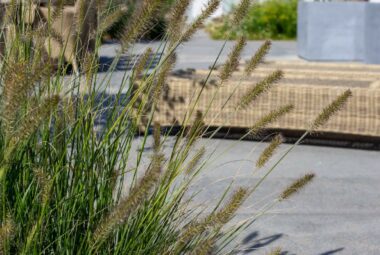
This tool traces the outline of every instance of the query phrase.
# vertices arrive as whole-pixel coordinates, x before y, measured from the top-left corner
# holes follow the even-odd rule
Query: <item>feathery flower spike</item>
[[[281,255],[282,251],[282,249],[280,248],[275,248],[275,249],[271,251],[268,255]]]
[[[181,248],[194,238],[200,235],[210,227],[221,227],[228,223],[232,218],[244,202],[247,197],[248,193],[248,189],[240,187],[234,193],[228,202],[217,212],[212,213],[200,222],[192,223],[183,233],[179,238],[177,244],[175,251]]]
[[[161,145],[161,127],[159,123],[157,122],[154,123],[153,134],[154,141],[153,148],[155,153],[158,153],[160,149]]]
[[[270,159],[278,148],[283,142],[283,138],[281,134],[275,136],[272,140],[268,147],[263,151],[256,163],[256,165],[258,168],[262,168]]]
[[[185,169],[185,173],[188,175],[190,175],[194,170],[197,166],[206,152],[206,151],[205,147],[201,147],[191,159],[187,165]]]
[[[159,8],[161,1],[159,0],[145,0],[137,11],[134,12],[127,27],[124,29],[121,41],[122,48],[125,52],[131,43],[135,41],[144,29],[146,29],[155,15],[154,16],[155,11]]]
[[[144,71],[147,66],[148,62],[150,59],[153,51],[152,48],[147,48],[149,49],[146,49],[142,56],[140,58],[137,64],[134,69],[135,75],[137,77],[141,75]]]
[[[342,109],[348,100],[352,95],[352,94],[351,90],[346,90],[346,91],[335,99],[330,105],[323,109],[323,110],[317,118],[313,122],[311,130],[315,130],[327,123],[331,116],[338,112],[338,111]]]
[[[241,0],[240,3],[235,10],[233,16],[232,24],[235,25],[239,25],[241,22],[246,16],[248,12],[249,8],[251,4],[251,0]]]
[[[203,25],[207,18],[209,18],[218,8],[221,2],[221,0],[209,0],[209,1],[206,8],[204,9],[200,15],[190,26],[184,33],[182,36],[182,41],[186,41],[190,39],[199,28]]]
[[[246,38],[244,37],[240,37],[236,42],[233,49],[230,53],[227,60],[223,66],[221,71],[220,74],[221,81],[222,83],[228,80],[237,69],[239,64],[241,53],[243,50],[246,44]]]
[[[262,94],[269,90],[271,87],[282,79],[284,74],[282,71],[279,70],[274,72],[268,76],[263,80],[257,83],[255,87],[250,90],[245,94],[241,100],[241,101],[238,106],[238,108],[245,108],[252,102]]]
[[[160,178],[162,170],[163,155],[155,153],[152,160],[150,167],[142,178],[131,191],[131,192],[126,198],[122,199],[118,205],[102,220],[99,225],[95,231],[93,241],[92,239],[92,244],[94,248],[96,247],[108,238],[110,234],[118,228],[118,226],[126,222],[131,214],[147,199],[151,191],[156,185]]]
[[[191,0],[177,0],[171,10],[168,25],[168,30],[167,28],[169,40],[170,42],[169,49],[179,40],[182,33],[182,26],[184,25],[185,19],[185,14],[190,4]]]
[[[15,230],[15,224],[11,216],[9,215],[8,214],[5,220],[2,224],[0,228],[0,253],[3,252],[5,243],[11,239],[13,238]]]
[[[264,58],[268,53],[270,49],[272,44],[271,41],[268,40],[263,43],[263,44],[256,52],[248,62],[245,69],[245,74],[248,76],[252,75],[251,74],[258,66],[262,62]]]
[[[260,119],[250,128],[249,133],[252,135],[256,135],[264,128],[269,124],[275,121],[286,114],[290,112],[294,109],[294,106],[292,105],[288,105],[280,108],[281,109],[271,111],[271,112]]]
[[[307,174],[300,178],[294,182],[281,193],[280,198],[281,201],[289,198],[293,195],[297,193],[313,180],[315,176],[315,174],[311,173],[312,174]]]

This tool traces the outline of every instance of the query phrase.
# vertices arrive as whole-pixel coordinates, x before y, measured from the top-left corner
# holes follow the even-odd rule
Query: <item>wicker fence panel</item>
[[[254,125],[260,118],[284,105],[291,104],[295,106],[294,111],[268,126],[268,128],[276,128],[290,130],[307,130],[313,120],[321,111],[327,105],[348,88],[344,86],[313,85],[297,84],[279,84],[256,100],[244,110],[235,110],[237,106],[247,91],[255,85],[248,81],[241,82],[234,80],[220,87],[209,85],[204,89],[195,108],[195,101],[202,87],[201,83],[197,79],[172,77],[169,81],[168,87],[160,104],[159,111],[156,115],[155,120],[163,125],[169,126],[174,124],[187,125],[191,124],[191,118],[186,119],[190,112],[202,112],[205,116],[205,124],[211,126],[218,126],[240,128],[248,128]],[[319,131],[346,134],[372,136],[380,137],[380,90],[375,88],[351,86],[353,96],[345,107],[328,122]]]

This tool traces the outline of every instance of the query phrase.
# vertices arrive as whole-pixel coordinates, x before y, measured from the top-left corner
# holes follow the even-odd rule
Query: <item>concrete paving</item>
[[[345,254],[360,255],[380,255],[380,152],[326,147],[300,145],[295,149],[247,202],[234,219],[235,223],[256,215],[263,206],[272,202],[284,187],[303,174],[311,171],[317,174],[316,180],[302,192],[289,200],[274,207],[261,217],[241,235],[239,242],[242,246],[238,254],[265,254],[274,247],[283,247],[284,254],[317,255]],[[213,204],[230,182],[234,179],[234,186],[253,186],[266,171],[254,169],[254,161],[267,144],[255,142],[213,139],[202,139],[198,146],[205,145],[209,151],[214,151],[211,161],[192,188],[193,191],[201,190],[194,203],[201,205]],[[201,32],[191,41],[179,49],[177,68],[206,68],[211,65],[223,43],[210,40]],[[270,57],[276,59],[296,59],[296,42],[275,42]],[[108,44],[102,48],[101,57],[111,60],[118,45]],[[260,42],[250,42],[244,54],[245,59],[259,47]],[[123,74],[122,69],[114,74],[111,83],[118,84]],[[137,45],[136,52],[140,52],[147,46],[159,47],[159,43]],[[283,145],[278,153],[280,154],[291,145]],[[136,138],[136,145],[140,144],[140,139]]]
[[[287,201],[275,206],[248,228],[242,236],[242,245],[240,254],[263,254],[275,247],[282,247],[289,254],[362,254],[373,255],[380,254],[380,193],[379,189],[380,177],[380,153],[376,151],[368,151],[310,146],[299,146],[288,156],[250,198],[238,214],[234,222],[239,222],[256,215],[265,204],[270,204],[286,186],[297,178],[308,172],[314,172],[317,176],[314,182],[299,194]],[[254,186],[265,173],[267,169],[258,170],[254,168],[255,160],[266,145],[262,143],[225,140],[202,141],[210,151],[217,149],[212,158],[213,163],[209,165],[195,185],[194,190],[203,189],[197,199],[208,204],[219,197],[225,187],[233,180],[235,186]],[[281,155],[291,145],[283,145],[277,155]],[[268,166],[269,168],[276,160],[276,156]]]

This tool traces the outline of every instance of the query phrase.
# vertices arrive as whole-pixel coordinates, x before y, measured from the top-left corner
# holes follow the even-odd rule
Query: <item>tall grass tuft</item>
[[[134,44],[154,20],[154,14],[161,6],[161,0],[145,0],[136,8],[129,23],[120,29],[121,47],[109,69],[100,74],[99,54],[104,33],[125,13],[124,5],[117,6],[111,1],[80,1],[77,6],[73,31],[75,41],[73,48],[66,49],[66,38],[59,38],[59,31],[53,29],[53,23],[61,19],[65,10],[65,1],[52,1],[47,5],[49,17],[41,19],[38,24],[25,22],[25,7],[33,2],[12,0],[6,10],[6,17],[1,25],[7,39],[6,47],[0,58],[1,115],[0,124],[0,254],[7,254],[215,254],[224,254],[231,250],[231,231],[228,225],[248,198],[265,177],[256,186],[240,187],[230,193],[228,186],[215,207],[199,213],[191,205],[193,194],[190,188],[207,164],[209,155],[204,146],[197,149],[199,139],[211,130],[206,123],[208,111],[198,112],[195,105],[189,109],[178,133],[172,137],[154,119],[170,74],[175,65],[175,51],[184,41],[189,40],[219,6],[221,0],[210,0],[201,15],[192,23],[183,27],[185,11],[191,1],[176,0],[170,13],[168,31],[158,50],[148,48],[142,56],[132,64],[132,70],[125,71],[121,79],[116,79],[116,66],[122,54],[133,54]],[[274,86],[284,76],[280,70],[260,82],[243,97],[236,111],[248,109],[253,101]],[[315,121],[310,131],[322,125],[339,110],[351,94],[347,92],[330,105]],[[293,106],[285,106],[264,117],[249,130],[248,134],[255,134],[293,109]],[[225,82],[237,67],[245,41],[241,38],[225,64]],[[314,175],[307,175],[289,187],[277,200],[285,200],[305,186]],[[250,74],[264,58],[271,44],[267,41],[249,62],[246,73]],[[98,18],[98,26],[89,36],[90,43],[81,41],[80,35],[86,32],[86,25],[95,10]],[[278,136],[264,153],[259,165],[264,167],[281,141]],[[236,15],[236,22],[244,16],[250,1],[242,1]],[[58,59],[51,54],[52,38],[62,48]],[[118,91],[110,93],[111,81],[118,81]],[[74,50],[73,57],[65,58],[65,51]],[[155,58],[161,59],[155,67],[153,62]],[[266,176],[273,172],[274,167],[268,170]],[[74,72],[69,71],[74,64]]]

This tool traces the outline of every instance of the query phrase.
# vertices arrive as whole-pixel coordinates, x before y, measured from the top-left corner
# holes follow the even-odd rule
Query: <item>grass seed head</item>
[[[202,133],[204,130],[205,125],[204,122],[204,117],[202,112],[201,111],[197,111],[196,116],[192,125],[186,132],[187,146],[190,147],[195,143],[202,134]]]
[[[154,123],[153,134],[154,141],[153,148],[155,153],[159,152],[161,145],[161,127],[159,123],[157,122]]]
[[[241,22],[246,16],[248,12],[251,5],[252,0],[241,0],[239,4],[236,8],[233,14],[233,17],[232,24],[238,26]]]
[[[167,28],[170,45],[169,49],[170,48],[175,45],[175,43],[179,40],[182,33],[182,26],[184,26],[185,20],[185,14],[191,2],[191,0],[177,0],[174,4],[174,5],[171,9],[168,25],[168,30]]]
[[[322,126],[326,124],[332,116],[342,109],[352,95],[352,94],[351,90],[346,90],[346,91],[335,99],[330,105],[323,109],[321,113],[319,115],[314,121],[312,125],[312,130],[315,130]]]
[[[302,189],[314,179],[315,175],[316,174],[311,173],[305,175],[294,182],[282,192],[280,196],[280,200],[285,200],[289,198],[300,191]]]
[[[0,228],[0,252],[2,255],[2,251],[3,253],[5,247],[4,246],[8,241],[14,237],[16,229],[15,223],[12,217],[8,214],[5,219]]]
[[[206,152],[206,151],[205,147],[201,147],[191,159],[187,165],[185,169],[185,174],[189,175],[194,172],[194,171]]]
[[[142,56],[140,58],[137,64],[134,69],[135,75],[135,77],[139,77],[144,71],[148,64],[153,52],[152,48],[147,48],[149,49],[146,49]]]
[[[268,40],[263,43],[263,44],[256,52],[248,62],[245,69],[245,72],[247,76],[250,76],[253,71],[257,68],[259,64],[263,62],[264,58],[268,53],[270,49],[272,44],[271,41]]]
[[[242,205],[246,199],[248,194],[248,189],[246,188],[240,187],[235,191],[230,199],[226,204],[220,211],[216,213],[215,218],[216,223],[222,226],[228,223],[236,213],[237,211]]]
[[[269,253],[267,254],[270,255],[281,255],[282,253],[282,249],[280,248],[276,248],[274,249]]]
[[[102,219],[95,231],[92,243],[92,246],[95,248],[109,237],[112,232],[116,231],[119,226],[126,222],[132,213],[135,212],[148,197],[151,191],[156,185],[160,179],[161,174],[162,170],[162,163],[164,159],[163,155],[159,154],[154,154],[152,160],[151,164],[145,174],[142,178],[135,186],[127,197],[121,200],[119,204],[106,216]]]
[[[157,102],[161,99],[162,92],[166,84],[167,79],[176,62],[176,56],[175,54],[171,54],[166,61],[167,62],[164,62],[159,72],[156,85],[153,90],[153,99],[156,103]]]
[[[196,246],[194,250],[190,252],[190,255],[210,255],[214,247],[215,243],[215,238],[213,237],[208,237],[210,238],[205,238],[205,240],[200,241]]]
[[[241,100],[241,101],[238,106],[238,108],[246,109],[245,108],[251,103],[261,95],[266,92],[283,78],[284,74],[282,71],[278,70],[268,76],[263,80],[257,83],[254,88],[253,88],[246,93]]]
[[[263,151],[256,163],[256,167],[259,168],[261,168],[265,166],[265,165],[271,158],[280,145],[282,144],[284,139],[283,139],[282,135],[278,134],[280,135],[275,136],[272,140],[268,147]]]
[[[117,9],[113,11],[109,13],[108,13],[100,19],[100,23],[99,24],[96,32],[101,35],[106,32],[116,23],[121,20],[121,18],[127,14],[127,8],[126,8],[123,6],[119,7],[121,8],[115,8]]]
[[[212,213],[205,218],[199,222],[195,222],[190,224],[184,231],[179,238],[176,247],[177,251],[185,245],[190,241],[204,233],[207,229],[212,228],[221,228],[230,221],[244,202],[247,197],[248,193],[248,189],[240,187],[234,193],[228,202],[220,209],[216,212]]]
[[[196,31],[202,27],[204,23],[218,8],[220,6],[221,0],[209,0],[207,5],[206,7],[198,17],[189,27],[183,34],[182,37],[182,41],[186,41],[190,39],[195,33]]]
[[[249,131],[250,135],[254,136],[259,134],[261,130],[265,128],[269,124],[274,122],[286,114],[287,114],[293,110],[295,106],[291,105],[287,105],[280,108],[281,109],[271,111],[271,112],[260,119],[251,127]]]
[[[34,175],[36,176],[37,182],[41,190],[41,200],[42,204],[46,204],[49,200],[50,198],[50,194],[51,180],[48,174],[42,168],[38,168],[34,170]]]
[[[40,106],[35,109],[31,110],[21,122],[18,128],[14,134],[12,138],[11,144],[16,144],[26,139],[35,132],[40,125],[42,121],[43,121],[49,118],[51,113],[56,110],[60,100],[60,98],[57,94],[49,98],[45,99]]]
[[[121,40],[122,48],[124,51],[127,50],[131,43],[133,43],[138,37],[149,25],[154,18],[156,12],[160,6],[161,0],[145,0],[142,4],[140,8],[133,13],[129,23],[122,33]]]
[[[227,60],[223,66],[221,71],[220,74],[221,81],[224,82],[228,80],[237,69],[239,64],[241,53],[243,50],[246,44],[246,38],[244,37],[240,37],[236,42],[233,49],[229,55]]]

